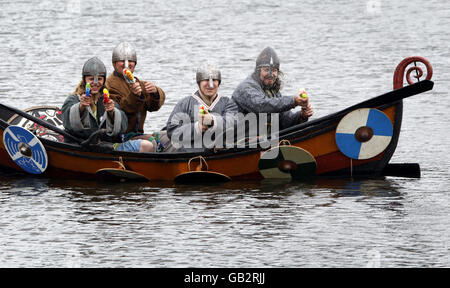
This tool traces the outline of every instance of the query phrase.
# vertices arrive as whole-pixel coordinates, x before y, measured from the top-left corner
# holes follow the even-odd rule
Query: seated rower
[[[246,114],[251,113],[276,113],[279,117],[280,130],[305,122],[313,115],[313,109],[309,102],[309,97],[302,96],[304,91],[299,91],[295,97],[283,96],[280,91],[282,86],[282,81],[280,77],[280,61],[276,53],[271,47],[267,47],[261,52],[256,61],[255,71],[242,82],[238,86],[233,93],[232,98],[239,107],[239,112]],[[295,112],[291,110],[298,106],[301,106],[301,111]],[[266,124],[270,127],[270,121]]]
[[[190,96],[184,98],[177,103],[167,121],[167,135],[170,140],[171,145],[181,151],[200,152],[207,148],[217,147],[222,148],[223,141],[216,141],[216,137],[223,134],[225,130],[235,125],[235,115],[239,109],[232,99],[218,94],[218,90],[221,83],[221,72],[210,64],[206,64],[197,70],[196,79],[198,86],[198,90]]]
[[[62,107],[63,124],[66,131],[75,136],[84,139],[88,139],[91,134],[101,129],[106,129],[106,135],[104,139],[109,142],[120,142],[120,136],[126,131],[128,123],[126,114],[122,111],[117,103],[110,99],[105,99],[103,95],[104,84],[106,77],[106,68],[102,61],[95,56],[85,62],[82,71],[82,79],[73,93],[65,101]],[[149,152],[153,151],[153,144],[149,141],[140,139],[127,141],[123,143],[117,143],[114,145],[115,149],[121,151],[144,152]]]
[[[152,82],[139,79],[133,75],[137,62],[137,56],[136,51],[133,45],[127,42],[120,42],[114,49],[112,55],[112,63],[114,70],[112,74],[106,79],[106,86],[111,94],[111,98],[119,104],[128,117],[128,124],[125,135],[126,139],[151,139],[156,151],[157,144],[149,134],[144,134],[144,125],[148,112],[158,111],[165,101],[165,94],[163,90]]]

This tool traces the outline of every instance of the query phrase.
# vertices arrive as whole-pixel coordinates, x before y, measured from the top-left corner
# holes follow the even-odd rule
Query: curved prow
[[[420,81],[420,77],[424,76],[422,68],[417,65],[417,62],[424,64],[426,68],[427,73],[425,79],[427,80],[431,80],[433,72],[432,66],[429,61],[422,57],[418,56],[412,56],[406,58],[399,63],[394,73],[393,86],[394,90],[398,89],[403,87],[405,72],[406,70],[406,79],[409,84],[415,84],[411,78],[411,74],[414,70],[417,73],[413,77]],[[406,69],[411,63],[415,64],[407,70]]]

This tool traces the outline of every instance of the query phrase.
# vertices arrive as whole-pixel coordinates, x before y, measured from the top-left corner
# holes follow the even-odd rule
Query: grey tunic
[[[300,111],[297,112],[289,111],[295,107],[294,97],[282,96],[280,92],[271,91],[273,98],[266,92],[258,81],[254,79],[253,75],[251,75],[241,82],[232,94],[232,98],[239,107],[239,111],[245,114],[250,113],[279,113],[279,124],[281,130],[303,122],[300,116]]]
[[[107,115],[103,105],[103,96],[98,100],[97,107],[97,118],[94,114],[91,107],[87,107],[81,115],[79,110],[80,100],[80,95],[70,95],[65,101],[62,107],[63,123],[65,130],[73,135],[86,140],[91,134],[102,128],[106,128],[106,141],[115,142],[121,142],[119,136],[121,133],[125,133],[127,126],[127,118],[124,112],[120,109],[119,105],[115,102],[114,115],[114,121],[112,122]]]
[[[198,91],[192,95],[184,98],[177,103],[167,121],[167,134],[173,145],[179,151],[200,152],[207,148],[218,147],[222,148],[223,142],[219,141],[215,144],[215,138],[222,134],[225,130],[235,126],[236,120],[235,116],[238,112],[238,108],[234,101],[230,98],[218,95],[209,107],[201,100]],[[202,132],[200,124],[198,120],[199,110],[201,106],[205,107],[213,117],[214,121],[214,125],[204,132]]]

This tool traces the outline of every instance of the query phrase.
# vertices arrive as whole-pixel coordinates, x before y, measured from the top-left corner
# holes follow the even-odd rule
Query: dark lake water
[[[305,87],[309,92],[315,111],[314,119],[391,90],[394,68],[404,57],[416,55],[426,57],[433,64],[435,86],[433,91],[404,100],[403,128],[392,163],[420,163],[422,171],[421,179],[390,177],[375,179],[322,179],[307,183],[275,181],[238,182],[209,186],[179,186],[172,183],[122,184],[104,184],[90,181],[34,178],[19,174],[0,176],[0,266],[7,267],[450,267],[450,261],[450,180],[450,108],[448,90],[450,63],[450,6],[444,1],[295,1],[271,3],[258,1],[139,1],[133,0],[91,1],[87,0],[51,1],[2,1],[0,5],[0,57],[5,65],[0,82],[0,102],[23,109],[40,105],[61,105],[80,80],[82,64],[90,57],[100,56],[111,73],[111,52],[117,43],[126,40],[136,45],[138,58],[136,76],[154,82],[165,90],[168,99],[160,111],[147,115],[146,132],[162,128],[177,101],[196,90],[195,69],[206,60],[212,60],[221,67],[223,78],[220,93],[226,96],[252,71],[258,52],[271,45],[278,53],[285,76],[284,95],[293,95],[299,87]]]

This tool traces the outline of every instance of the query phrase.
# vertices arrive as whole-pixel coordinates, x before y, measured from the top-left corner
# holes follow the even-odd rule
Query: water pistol
[[[87,83],[85,88],[86,92],[86,97],[90,97],[90,93],[91,87],[90,83]]]
[[[109,92],[105,87],[103,90],[103,95],[104,95],[103,99],[103,103],[106,104],[111,102],[112,100],[110,98]]]
[[[127,68],[126,67],[123,71],[124,78],[128,84],[131,84],[136,83],[136,80],[134,76],[131,71]],[[139,99],[143,101],[145,100],[145,96],[141,93],[141,96],[140,94]]]
[[[307,93],[304,88],[299,89],[299,92],[301,92],[300,96],[304,99],[308,98],[308,97]]]
[[[126,67],[123,71],[123,74],[126,81],[130,84],[135,83],[136,81],[136,80],[133,75],[131,71],[127,68]]]
[[[206,117],[206,114],[209,114],[208,110],[203,106],[201,106],[199,110],[199,112],[201,116],[201,121],[202,125],[212,126],[213,120],[211,117]]]

